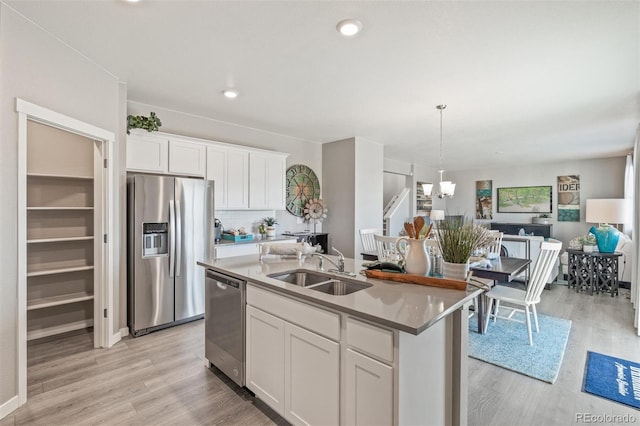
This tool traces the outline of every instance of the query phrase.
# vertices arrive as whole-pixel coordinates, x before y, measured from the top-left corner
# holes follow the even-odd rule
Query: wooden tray
[[[446,279],[442,278],[423,276],[410,274],[386,272],[378,270],[365,270],[365,273],[368,278],[374,278],[406,283],[424,285],[459,290],[466,290],[467,285],[466,281]]]

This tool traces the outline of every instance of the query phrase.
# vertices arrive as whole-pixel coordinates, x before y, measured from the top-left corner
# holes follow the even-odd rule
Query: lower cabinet
[[[281,415],[284,415],[284,404],[285,386],[284,371],[285,359],[284,354],[285,348],[284,321],[251,306],[246,306],[246,386],[250,389],[263,401]]]
[[[339,380],[339,344],[292,324],[285,323],[285,412],[284,417],[293,424],[308,425],[339,425],[339,401],[340,397]]]
[[[339,424],[339,344],[251,306],[247,306],[246,316],[247,360],[246,368],[247,385],[260,399],[293,424],[308,425],[320,425]]]
[[[384,364],[351,349],[346,349],[346,381],[345,399],[346,407],[346,425],[390,425],[394,423],[393,410],[393,369],[390,365]]]

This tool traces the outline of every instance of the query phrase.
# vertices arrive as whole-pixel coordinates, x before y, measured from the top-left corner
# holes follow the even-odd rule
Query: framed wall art
[[[580,175],[566,175],[557,177],[558,210],[558,222],[580,222]]]
[[[552,186],[528,186],[526,187],[513,187],[497,188],[498,205],[497,210],[500,213],[552,213]]]
[[[476,219],[492,219],[493,202],[492,197],[492,180],[483,180],[481,181],[476,181]]]

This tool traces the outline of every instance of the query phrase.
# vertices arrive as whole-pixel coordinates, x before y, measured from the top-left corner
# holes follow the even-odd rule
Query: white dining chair
[[[490,235],[493,239],[493,241],[487,248],[487,253],[497,254],[499,257],[501,253],[502,243],[504,233],[500,231],[493,230],[489,231]]]
[[[359,230],[362,246],[362,251],[367,254],[377,255],[377,247],[376,243],[374,239],[374,235],[382,235],[382,229],[374,228],[369,228],[365,229],[361,229]]]
[[[491,316],[495,322],[497,318],[519,322],[526,323],[528,334],[529,344],[533,345],[531,325],[531,316],[533,316],[536,332],[539,332],[539,327],[536,306],[540,301],[542,292],[553,269],[562,246],[562,241],[549,239],[548,241],[542,243],[538,257],[531,273],[529,283],[527,289],[523,290],[499,285],[492,288],[486,295],[488,301],[487,308],[487,313],[485,321],[485,330],[487,330]],[[507,316],[499,316],[500,304],[502,302],[523,307],[524,310],[516,307],[508,306],[504,307],[510,310]],[[524,312],[525,316],[525,321],[514,319],[513,317],[516,312]],[[495,300],[495,307],[492,314],[491,307]]]
[[[397,242],[400,237],[394,236],[386,236],[375,234],[373,236],[376,245],[377,255],[379,260],[397,260],[397,257],[400,256],[399,252],[397,248]]]

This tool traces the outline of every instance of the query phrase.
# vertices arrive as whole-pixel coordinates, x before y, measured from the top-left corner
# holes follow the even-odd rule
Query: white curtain
[[[637,333],[640,337],[640,293],[637,287],[640,282],[639,270],[640,252],[640,244],[638,244],[638,230],[640,230],[640,210],[638,200],[634,198],[633,205],[632,233],[633,249],[633,262],[631,281],[631,301],[634,307],[635,311],[634,325]],[[638,159],[640,152],[639,140],[640,136],[640,126],[638,126],[636,133],[636,138],[634,146],[633,158],[634,162]],[[636,163],[634,166],[633,176],[634,188],[640,188],[640,166]],[[627,193],[625,189],[625,198],[627,197]],[[635,192],[640,194],[640,190]]]
[[[634,171],[633,157],[630,153],[626,157],[626,161],[624,181],[624,198],[631,200],[631,205],[633,205],[634,195],[634,182],[635,178]],[[624,233],[631,237],[633,229],[633,218],[630,218],[628,223],[624,223]]]

